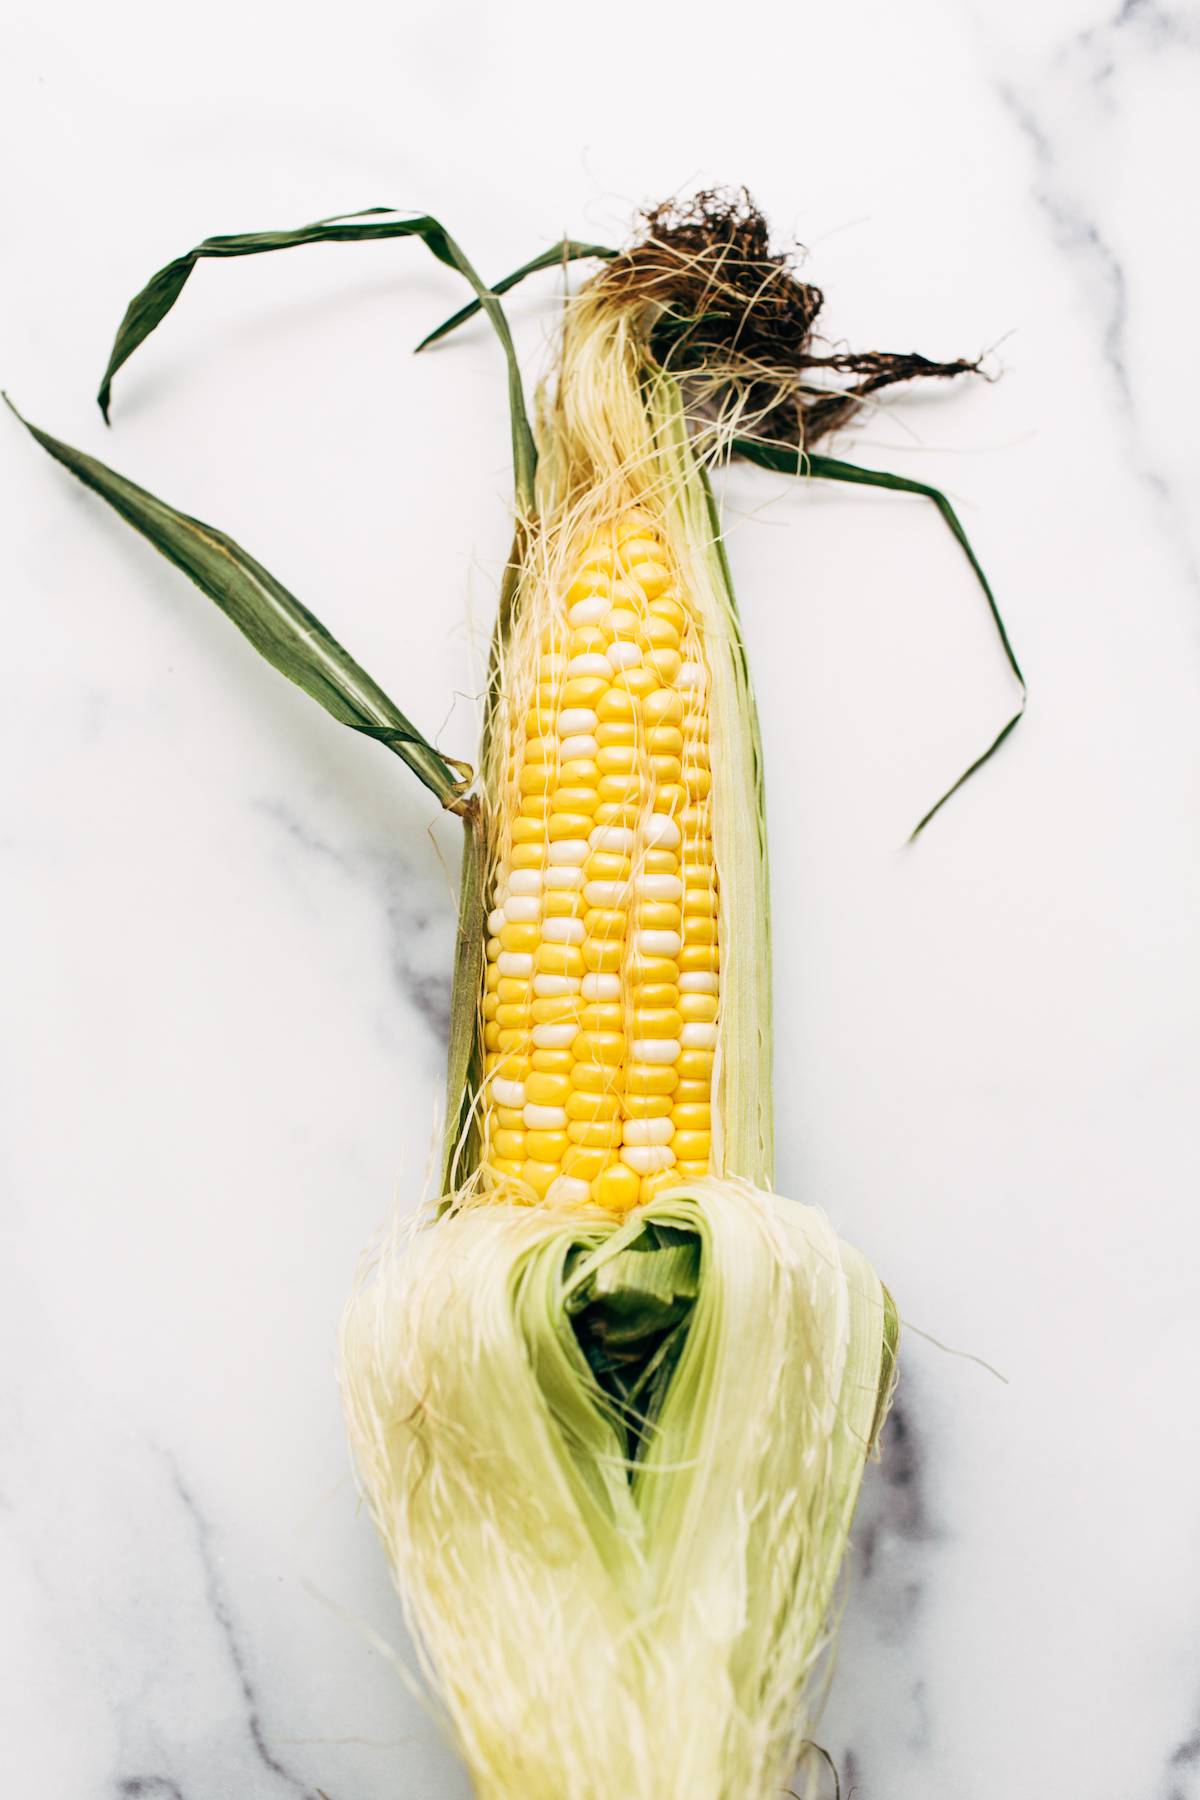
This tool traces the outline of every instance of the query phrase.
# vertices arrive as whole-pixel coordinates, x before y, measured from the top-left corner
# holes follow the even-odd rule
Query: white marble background
[[[770,7],[343,4],[335,9],[18,2],[4,26],[2,380],[31,417],[241,538],[315,608],[448,751],[472,755],[480,658],[506,538],[507,430],[500,359],[482,326],[417,362],[409,346],[461,299],[453,277],[411,245],[326,249],[200,271],[171,321],[118,381],[111,435],[90,400],[124,302],[154,268],[207,233],[292,224],[373,202],[434,209],[497,276],[562,231],[619,238],[633,206],[700,179],[749,182],[779,229],[808,243],[834,335],[945,356],[992,346],[1003,379],[890,407],[841,449],[948,487],[994,580],[1032,686],[1028,723],[911,853],[907,826],[1004,718],[1010,690],[976,590],[938,519],[918,502],[735,474],[724,499],[766,731],[778,944],[780,1187],[820,1202],[878,1264],[914,1325],[1001,1368],[1008,1384],[910,1334],[899,1409],[866,1498],[827,1742],[857,1800],[1193,1800],[1200,1795],[1200,1445],[1197,1426],[1200,941],[1200,541],[1194,336],[1200,13],[1151,0]],[[7,425],[2,429],[4,1066],[0,1446],[0,1787],[39,1800],[460,1800],[465,1777],[385,1651],[407,1655],[396,1604],[349,1478],[333,1377],[333,1333],[358,1254],[397,1193],[416,1191],[439,1092],[456,840],[401,765],[334,725],[266,668],[179,576]],[[555,285],[547,278],[512,307],[529,368],[541,358]]]

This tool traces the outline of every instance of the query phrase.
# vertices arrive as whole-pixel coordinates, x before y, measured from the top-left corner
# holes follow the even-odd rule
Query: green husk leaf
[[[564,266],[571,261],[591,258],[610,260],[620,254],[608,247],[584,243],[565,238],[492,285],[491,294],[500,296],[510,291],[529,275],[551,267]],[[465,305],[423,338],[414,348],[417,354],[448,335],[481,311],[483,302],[477,298]]]
[[[731,453],[776,472],[888,489],[923,496],[935,505],[963,551],[982,590],[1009,667],[1019,689],[1020,705],[986,749],[972,762],[917,823],[908,837],[911,844],[955,793],[989,761],[1020,722],[1027,704],[1027,686],[991,586],[948,496],[931,485],[888,472],[870,469],[822,455],[806,453],[796,447],[739,437],[731,444]]]
[[[532,503],[536,456],[516,354],[506,318],[494,292],[485,285],[464,252],[440,222],[428,215],[403,219],[379,216],[394,214],[394,208],[372,207],[357,213],[339,215],[296,229],[210,237],[160,269],[130,303],[116,335],[97,399],[108,423],[112,381],[118,370],[164,319],[178,299],[199,260],[242,257],[320,243],[341,243],[419,237],[439,261],[463,275],[476,292],[478,306],[488,313],[507,359],[515,483],[519,505],[528,510]]]
[[[290,679],[338,721],[384,744],[404,761],[448,810],[465,812],[471,776],[468,766],[442,756],[307,608],[227,534],[177,510],[83,452],[52,437],[25,420],[5,394],[10,409],[45,451],[96,493],[210,597],[271,665]]]

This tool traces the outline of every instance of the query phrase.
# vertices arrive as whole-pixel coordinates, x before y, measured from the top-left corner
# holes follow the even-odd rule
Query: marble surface
[[[905,830],[1006,716],[1009,686],[980,602],[953,544],[921,502],[734,474],[722,494],[764,718],[777,923],[779,1186],[820,1203],[882,1269],[912,1326],[1008,1378],[909,1333],[899,1405],[864,1500],[826,1742],[858,1800],[1007,1800],[1030,1792],[1108,1800],[1200,1797],[1200,1446],[1195,1408],[1200,974],[1200,517],[1192,350],[1200,16],[1157,0],[728,9],[344,5],[311,21],[283,7],[15,6],[5,28],[3,382],[31,417],[241,538],[316,609],[449,752],[472,755],[483,646],[506,542],[507,440],[501,364],[482,328],[416,362],[409,347],[461,298],[452,276],[408,245],[322,250],[200,272],[171,322],[118,383],[111,435],[90,400],[123,303],[153,268],[206,233],[288,224],[379,201],[437,210],[487,271],[502,272],[562,231],[618,237],[634,205],[699,179],[749,182],[781,232],[804,239],[835,336],[946,355],[988,348],[1001,380],[888,407],[840,447],[949,488],[992,576],[1032,686],[1026,725],[913,852]],[[418,1191],[440,1090],[456,841],[413,780],[262,667],[212,609],[10,426],[0,432],[5,637],[3,1254],[0,1258],[0,1782],[39,1800],[455,1800],[469,1791],[454,1754],[404,1675],[412,1653],[348,1471],[332,1368],[335,1327],[360,1251],[393,1201]],[[512,307],[527,368],[542,361],[555,288],[548,279]]]

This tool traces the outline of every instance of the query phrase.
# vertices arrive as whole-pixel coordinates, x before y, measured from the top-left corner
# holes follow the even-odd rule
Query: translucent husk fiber
[[[755,1800],[786,1783],[808,1736],[837,1577],[866,1460],[891,1391],[896,1332],[890,1301],[867,1262],[837,1239],[821,1212],[773,1194],[768,894],[761,752],[743,646],[710,493],[677,383],[650,357],[642,307],[595,284],[568,304],[557,384],[539,408],[537,517],[520,519],[513,576],[502,598],[484,735],[481,809],[470,825],[452,1028],[448,1193],[386,1244],[350,1305],[342,1340],[348,1425],[364,1488],[434,1687],[442,1696],[479,1795],[566,1800]],[[722,991],[713,1098],[713,1176],[659,1196],[627,1218],[535,1205],[518,1189],[484,1192],[477,1124],[483,897],[479,885],[503,846],[513,803],[506,753],[510,709],[522,710],[534,648],[580,541],[633,506],[652,514],[698,618],[709,677]],[[694,1234],[701,1272],[681,1354],[643,1452],[632,1465],[618,1412],[580,1348],[569,1303],[583,1267],[615,1257],[652,1223]]]

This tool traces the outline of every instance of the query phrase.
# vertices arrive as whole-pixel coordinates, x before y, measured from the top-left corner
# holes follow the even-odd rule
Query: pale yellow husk
[[[866,1262],[838,1240],[820,1212],[734,1181],[708,1180],[650,1203],[632,1224],[504,1204],[458,1208],[388,1249],[351,1307],[343,1338],[347,1410],[364,1488],[420,1642],[429,1656],[479,1795],[564,1800],[743,1800],[775,1792],[792,1771],[811,1724],[800,1696],[825,1645],[832,1590],[880,1405],[880,1371],[890,1369],[886,1297]],[[704,1274],[686,1345],[650,1450],[632,1480],[581,1353],[567,1349],[554,1321],[569,1249],[619,1239],[647,1217],[700,1233]]]

